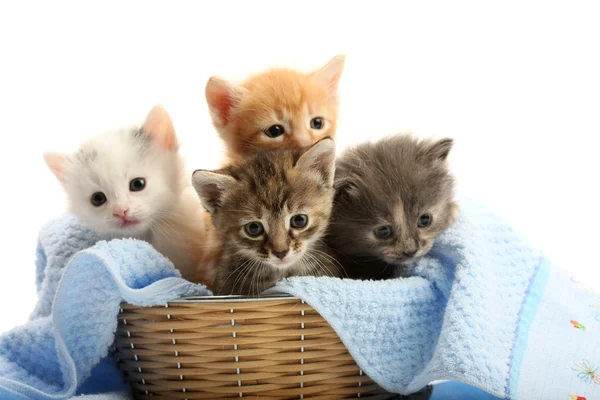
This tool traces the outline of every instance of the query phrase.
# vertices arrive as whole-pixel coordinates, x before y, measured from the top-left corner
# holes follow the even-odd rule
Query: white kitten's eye
[[[324,118],[318,117],[311,119],[310,124],[311,128],[320,130],[321,129],[323,128],[325,123],[323,119]]]
[[[432,217],[431,214],[424,214],[420,216],[418,222],[418,227],[422,228],[431,225],[432,221]]]
[[[130,191],[135,192],[143,190],[145,187],[146,183],[144,178],[136,178],[130,181],[130,183],[129,188],[130,186]]]
[[[95,207],[99,207],[105,203],[107,199],[106,198],[105,194],[101,192],[95,192],[91,197],[91,202]]]
[[[285,133],[285,129],[282,125],[276,124],[278,125],[273,125],[264,131],[264,132],[268,137],[273,138],[279,137]]]

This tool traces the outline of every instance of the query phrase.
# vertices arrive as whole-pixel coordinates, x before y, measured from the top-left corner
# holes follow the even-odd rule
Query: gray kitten
[[[459,211],[458,203],[454,199],[454,180],[449,171],[447,156],[453,144],[453,139],[431,140],[419,140],[408,135],[395,135],[373,143],[364,143],[345,152],[339,159],[336,166],[335,183],[336,194],[327,240],[350,277],[365,279],[383,279],[402,274],[410,262],[426,254],[431,248],[436,237],[457,219]]]

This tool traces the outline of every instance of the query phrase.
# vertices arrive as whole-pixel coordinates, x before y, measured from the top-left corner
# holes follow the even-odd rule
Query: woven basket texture
[[[138,399],[211,399],[232,398],[287,399],[348,399],[352,398],[383,399],[398,398],[383,390],[361,371],[331,326],[309,305],[296,298],[286,297],[254,298],[225,297],[210,299],[188,299],[169,303],[165,306],[139,307],[123,304],[115,344],[118,361]]]

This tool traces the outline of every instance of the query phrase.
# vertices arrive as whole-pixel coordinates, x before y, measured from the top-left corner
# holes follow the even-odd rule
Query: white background
[[[339,147],[407,129],[424,136],[450,136],[457,140],[450,161],[463,188],[502,214],[557,262],[593,285],[600,283],[600,265],[597,254],[600,221],[597,190],[600,118],[600,3],[575,1],[431,2],[313,2],[304,0],[292,2],[107,2],[0,2],[0,210],[2,217],[0,231],[0,332],[25,321],[35,302],[34,261],[37,230],[48,220],[62,213],[66,204],[62,190],[41,159],[43,150],[71,150],[91,135],[127,123],[140,122],[153,104],[162,103],[172,114],[190,168],[217,168],[223,148],[208,118],[204,94],[205,81],[213,74],[238,79],[271,66],[288,66],[308,70],[321,66],[337,53],[348,54],[341,86],[341,110],[338,133]]]

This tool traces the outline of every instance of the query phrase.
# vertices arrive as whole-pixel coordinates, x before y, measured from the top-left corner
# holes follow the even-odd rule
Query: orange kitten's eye
[[[311,128],[316,129],[322,129],[324,126],[324,122],[323,118],[319,117],[318,117],[311,119],[310,124]]]
[[[273,138],[279,137],[285,133],[284,127],[281,125],[273,125],[264,131],[264,132],[268,137]]]

